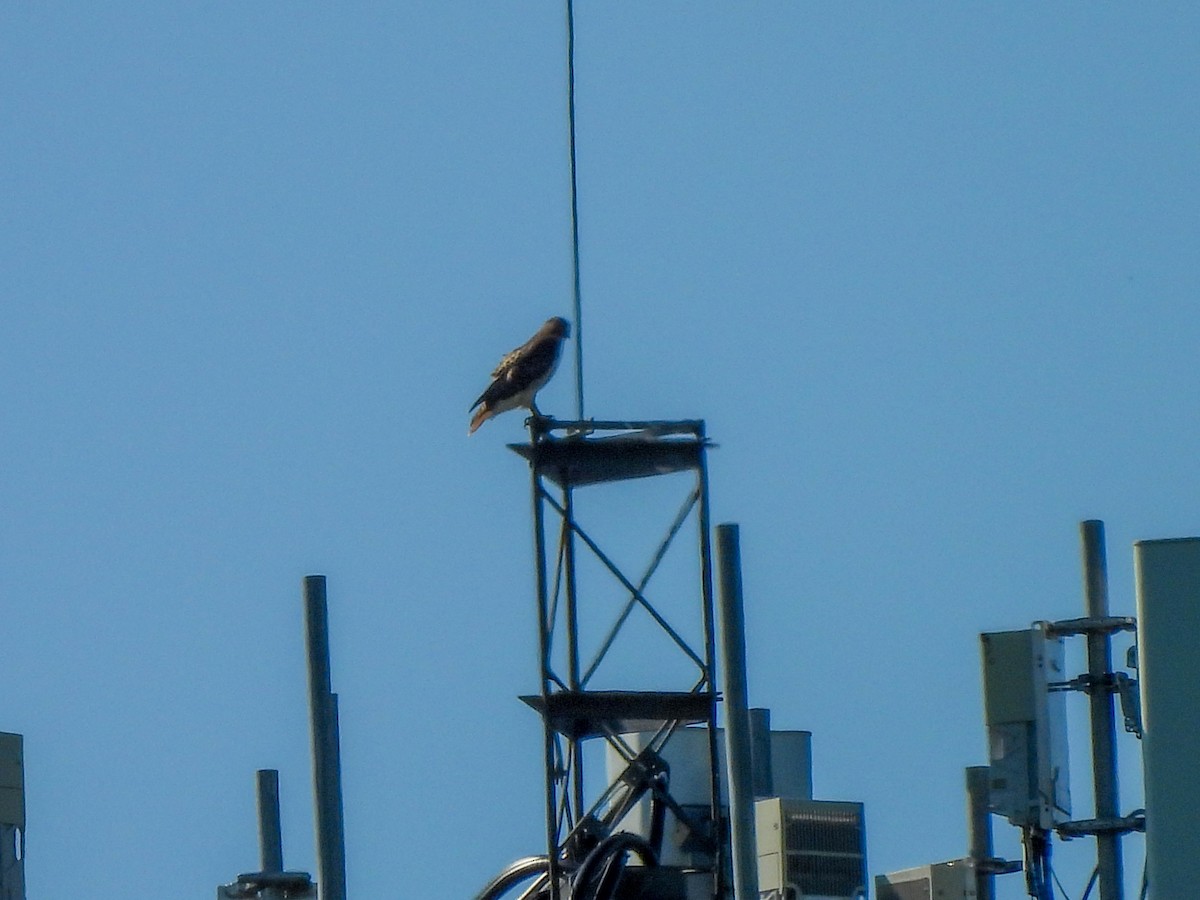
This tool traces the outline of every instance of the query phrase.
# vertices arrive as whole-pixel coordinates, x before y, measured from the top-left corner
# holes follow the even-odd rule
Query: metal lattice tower
[[[611,844],[618,824],[634,805],[649,798],[652,826],[648,846],[627,848],[658,855],[663,839],[663,821],[668,808],[685,827],[690,845],[699,848],[704,870],[711,873],[714,897],[725,897],[717,752],[714,611],[705,432],[703,421],[558,421],[536,417],[529,420],[531,443],[509,445],[531,463],[539,650],[540,694],[521,698],[539,712],[543,720],[548,866],[545,897],[560,900],[567,878],[579,878]],[[575,494],[586,487],[589,504],[605,500],[604,488],[619,482],[683,473],[692,476],[682,503],[639,577],[626,574],[580,523]],[[594,688],[596,671],[628,638],[633,620],[666,638],[664,655],[678,655],[680,682],[663,689],[601,690]],[[673,733],[685,725],[707,729],[711,805],[705,810],[681,806],[670,794],[670,771],[659,755]],[[667,553],[689,522],[695,524],[698,586],[695,596],[670,595],[652,604],[650,583]],[[625,770],[594,797],[597,775],[584,779],[584,746],[595,739],[607,742],[625,761]],[[581,581],[581,561],[586,559],[614,578],[625,601],[601,610],[603,597]],[[644,731],[654,735],[639,753],[621,735]],[[636,511],[639,522],[654,511],[645,505]],[[605,631],[594,624],[608,615],[613,623]],[[673,625],[690,616],[691,629]]]

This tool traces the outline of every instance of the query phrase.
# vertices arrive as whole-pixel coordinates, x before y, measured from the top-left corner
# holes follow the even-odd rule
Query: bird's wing
[[[505,354],[492,372],[491,377],[496,378],[504,375],[525,348],[525,344]]]
[[[510,355],[505,375],[511,382],[518,383],[523,387],[545,376],[554,368],[560,350],[561,336],[546,336],[534,341]]]

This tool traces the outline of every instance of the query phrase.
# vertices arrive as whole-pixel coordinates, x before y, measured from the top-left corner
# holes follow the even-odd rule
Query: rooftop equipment
[[[1070,817],[1070,810],[1065,695],[1049,687],[1065,682],[1062,638],[1049,636],[1047,623],[1040,622],[1025,630],[981,634],[985,720],[988,732],[991,809],[1017,826],[1049,830]]]
[[[1100,520],[1087,520],[1080,524],[1085,590],[1085,617],[1053,622],[1036,622],[1029,630],[982,634],[985,716],[988,731],[990,807],[1022,830],[1027,890],[1031,897],[1050,897],[1054,892],[1050,859],[1054,832],[1062,839],[1089,836],[1096,840],[1097,864],[1094,875],[1101,900],[1122,900],[1124,879],[1120,838],[1127,832],[1145,830],[1143,810],[1120,816],[1117,771],[1114,694],[1120,695],[1126,730],[1142,736],[1141,714],[1133,694],[1136,682],[1126,673],[1112,671],[1111,638],[1114,633],[1138,629],[1135,618],[1109,615],[1104,525]],[[1070,820],[1064,696],[1069,690],[1088,694],[1095,817],[1088,819]],[[1087,647],[1087,672],[1070,679],[1064,676],[1062,639],[1071,636],[1085,636]],[[992,865],[981,862],[983,892]]]
[[[761,900],[858,900],[867,897],[866,845],[863,807],[861,803],[779,798],[775,797],[756,801],[756,831],[758,851],[758,885]]]
[[[764,734],[753,733],[756,749],[765,740],[768,746],[754,755],[752,776],[764,789],[756,793],[759,800],[777,794],[797,799],[812,799],[811,733],[806,731],[768,731]],[[671,794],[685,810],[705,811],[710,805],[707,734],[703,728],[681,728],[659,754],[670,773]],[[686,867],[695,866],[700,861],[699,849],[686,841],[686,831],[671,809],[667,809],[662,823],[663,837],[659,857],[659,864]],[[655,823],[653,806],[649,798],[644,798],[632,807],[617,827],[649,839]],[[606,771],[610,780],[618,778],[626,765],[623,757],[609,746],[606,756]],[[655,735],[652,731],[624,735],[630,747],[639,752],[646,748]],[[720,771],[725,771],[723,730],[718,728],[718,763]],[[758,720],[770,726],[764,710],[754,710]],[[728,802],[722,781],[721,807],[725,808]]]
[[[876,900],[976,900],[976,867],[969,859],[950,861],[903,870],[875,877]]]

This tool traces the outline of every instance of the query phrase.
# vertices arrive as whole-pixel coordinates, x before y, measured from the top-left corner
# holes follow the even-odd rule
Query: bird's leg
[[[535,401],[531,399],[529,406],[531,415],[526,420],[526,426],[539,433],[543,430],[541,423],[549,422],[549,418],[542,414],[536,405]]]

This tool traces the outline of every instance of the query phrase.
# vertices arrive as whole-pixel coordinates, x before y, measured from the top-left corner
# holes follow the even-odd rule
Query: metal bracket
[[[1141,712],[1140,697],[1137,680],[1122,672],[1118,672],[1113,674],[1121,705],[1125,730],[1134,734],[1140,741],[1144,734]]]
[[[1085,673],[1067,681],[1049,682],[1048,689],[1053,692],[1072,691],[1080,691],[1090,694],[1097,692],[1115,693],[1119,697],[1126,731],[1141,739],[1144,733],[1142,721],[1137,679],[1133,678],[1125,672],[1112,672],[1096,676]]]
[[[1019,860],[1008,860],[996,857],[990,857],[982,859],[975,860],[975,867],[977,872],[987,875],[1003,875],[1016,873],[1023,869],[1023,862]]]
[[[1047,683],[1049,690],[1054,692],[1069,691],[1081,691],[1085,693],[1102,692],[1115,693],[1119,688],[1119,679],[1118,674],[1112,673],[1096,676],[1084,673],[1068,681],[1054,682]],[[1119,673],[1120,676],[1126,677],[1123,673]]]
[[[1063,637],[1087,634],[1110,634],[1122,631],[1136,631],[1136,618],[1124,616],[1108,616],[1095,618],[1086,617],[1046,623],[1047,634],[1053,637]]]
[[[1138,810],[1128,816],[1108,819],[1091,819],[1063,822],[1056,826],[1056,830],[1060,837],[1066,840],[1082,836],[1093,836],[1101,834],[1122,834],[1132,832],[1144,832],[1146,822],[1144,810]]]
[[[239,874],[235,882],[218,887],[218,899],[223,900],[252,900],[252,898],[269,897],[287,898],[287,900],[309,900],[317,897],[316,888],[307,872],[258,872],[254,873]]]

